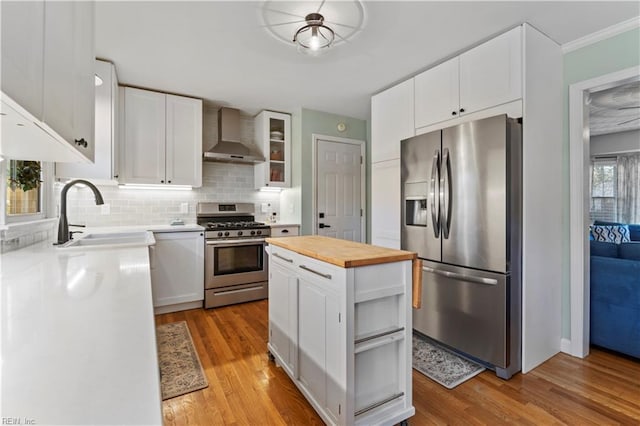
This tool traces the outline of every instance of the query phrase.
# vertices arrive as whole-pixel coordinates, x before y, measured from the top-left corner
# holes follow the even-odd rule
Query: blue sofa
[[[591,249],[590,270],[590,340],[592,344],[635,357],[640,358],[640,225],[629,225],[630,234],[632,241],[619,244],[595,241],[590,241]]]

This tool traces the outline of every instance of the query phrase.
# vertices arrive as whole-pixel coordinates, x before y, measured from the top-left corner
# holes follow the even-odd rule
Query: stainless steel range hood
[[[248,146],[240,142],[240,111],[236,109],[222,107],[218,112],[218,143],[212,148],[203,154],[204,161],[227,162],[249,164],[254,164],[264,162],[265,158],[260,153],[257,147],[252,145]]]

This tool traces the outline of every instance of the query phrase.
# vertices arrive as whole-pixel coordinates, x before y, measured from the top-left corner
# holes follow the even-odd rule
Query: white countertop
[[[204,231],[205,228],[197,224],[187,224],[183,225],[133,225],[121,226],[99,227],[93,227],[83,228],[70,226],[70,230],[86,232],[119,232],[134,231],[141,230],[139,231],[163,232],[189,232]]]
[[[161,398],[150,278],[148,250],[145,246],[115,249],[103,247],[80,251],[54,248],[50,243],[41,243],[0,256],[0,311],[2,340],[0,414],[4,418],[20,418],[23,425],[30,419],[39,424],[162,424]]]

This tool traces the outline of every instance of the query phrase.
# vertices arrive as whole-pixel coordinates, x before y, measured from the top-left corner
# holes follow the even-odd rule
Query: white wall
[[[591,136],[590,141],[590,154],[591,156],[623,153],[636,151],[640,151],[640,130],[635,130],[633,131],[628,131],[596,136]]]

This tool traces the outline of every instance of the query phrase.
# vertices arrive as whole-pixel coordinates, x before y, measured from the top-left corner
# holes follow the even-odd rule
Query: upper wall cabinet
[[[94,183],[109,184],[117,184],[118,172],[118,157],[117,130],[119,124],[117,110],[119,90],[115,68],[112,63],[100,60],[95,60],[95,73],[103,83],[95,87],[95,159],[93,164],[75,163],[56,163],[55,174],[58,179],[67,179],[76,178],[91,179]]]
[[[3,138],[2,154],[14,158],[20,157],[36,160],[80,161],[94,159],[94,2],[1,2],[2,26],[2,101],[37,126],[47,136],[27,142],[14,138],[17,134],[8,139]]]
[[[422,73],[415,77],[415,127],[419,128],[515,100],[522,97],[522,54],[521,27],[518,27]]]
[[[414,114],[414,79],[410,79],[373,96],[371,106],[372,158],[373,163],[387,160],[400,158],[400,140],[410,137],[415,135]]]
[[[187,185],[199,188],[202,182],[202,100],[127,87],[124,90],[124,128],[120,161],[119,182],[133,184]]]
[[[255,117],[255,128],[257,143],[261,153],[265,158],[265,162],[256,164],[254,172],[255,186],[258,189],[264,187],[289,188],[291,185],[291,115],[269,111],[263,111]]]

